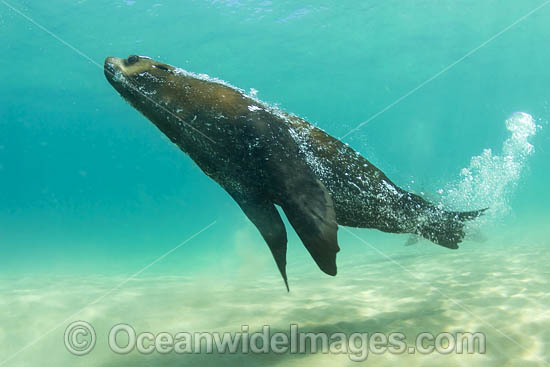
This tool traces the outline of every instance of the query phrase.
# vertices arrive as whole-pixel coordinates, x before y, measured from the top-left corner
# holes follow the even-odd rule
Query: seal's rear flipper
[[[421,237],[417,235],[413,234],[411,235],[410,235],[405,244],[405,246],[410,246],[415,245],[420,241]]]
[[[442,212],[435,215],[420,226],[419,230],[421,235],[433,242],[447,248],[454,249],[458,249],[458,243],[462,242],[465,236],[464,227],[466,222],[475,219],[484,213],[488,208],[480,210],[467,212]]]
[[[278,212],[273,203],[265,200],[259,199],[251,195],[247,197],[243,195],[235,195],[231,194],[246,215],[253,223],[257,228],[268,245],[271,251],[280,272],[286,285],[287,291],[289,291],[286,269],[286,261],[287,239],[286,230],[283,222]]]
[[[333,202],[326,188],[319,180],[303,175],[298,175],[298,177],[294,176],[291,180],[296,181],[295,190],[288,192],[282,207],[289,221],[307,249],[321,270],[327,274],[333,276],[337,274],[336,255],[339,250],[337,242],[337,229],[338,229]]]
[[[470,241],[479,243],[483,243],[488,241],[488,238],[483,234],[479,228],[476,228],[472,229],[466,234],[465,239],[466,239]]]

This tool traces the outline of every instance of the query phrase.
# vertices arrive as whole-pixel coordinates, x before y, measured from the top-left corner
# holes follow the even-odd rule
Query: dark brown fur
[[[235,200],[260,231],[269,246],[286,284],[286,230],[274,204],[281,207],[315,261],[325,273],[336,275],[336,254],[339,250],[336,233],[338,224],[351,227],[374,228],[387,232],[417,234],[448,248],[457,248],[464,236],[464,221],[477,217],[482,211],[460,213],[446,211],[426,201],[419,196],[401,189],[388,179],[385,174],[351,148],[300,118],[275,109],[247,95],[237,88],[142,57],[127,59],[106,58],[105,73],[108,80],[123,97],[150,120],[182,150],[190,156],[205,173],[221,185]]]

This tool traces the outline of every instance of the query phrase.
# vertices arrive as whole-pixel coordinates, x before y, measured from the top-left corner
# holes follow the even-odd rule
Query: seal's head
[[[196,135],[196,128],[188,129],[192,124],[209,126],[218,121],[223,121],[228,118],[243,116],[252,111],[250,106],[256,106],[256,102],[245,96],[238,90],[218,81],[165,64],[144,56],[131,55],[127,59],[112,57],[107,57],[104,65],[104,72],[107,79],[122,97],[151,121],[173,141],[179,136],[189,131]]]
[[[177,126],[185,116],[178,117],[180,111],[188,110],[184,104],[189,100],[186,89],[181,86],[185,81],[182,74],[177,71],[175,67],[159,62],[144,56],[131,55],[127,59],[112,57],[106,57],[104,65],[104,72],[107,79],[122,97],[159,127],[163,131],[172,137]],[[176,103],[183,105],[178,107]]]
[[[104,72],[107,79],[110,83],[124,98],[133,100],[140,95],[151,96],[158,93],[160,89],[169,85],[174,73],[175,67],[158,62],[148,57],[135,55],[131,55],[125,59],[113,57],[107,57],[104,66]]]

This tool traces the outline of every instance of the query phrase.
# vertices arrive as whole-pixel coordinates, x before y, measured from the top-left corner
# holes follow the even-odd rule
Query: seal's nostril
[[[106,73],[113,75],[114,75],[115,71],[113,64],[109,62],[106,62],[104,65],[104,69]]]
[[[132,55],[128,57],[127,61],[128,65],[131,65],[139,61],[139,56],[136,55]]]

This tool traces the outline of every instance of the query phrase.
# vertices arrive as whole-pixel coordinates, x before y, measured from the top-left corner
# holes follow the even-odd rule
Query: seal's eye
[[[139,61],[139,56],[136,55],[132,55],[128,57],[127,61],[128,65],[131,65]]]

